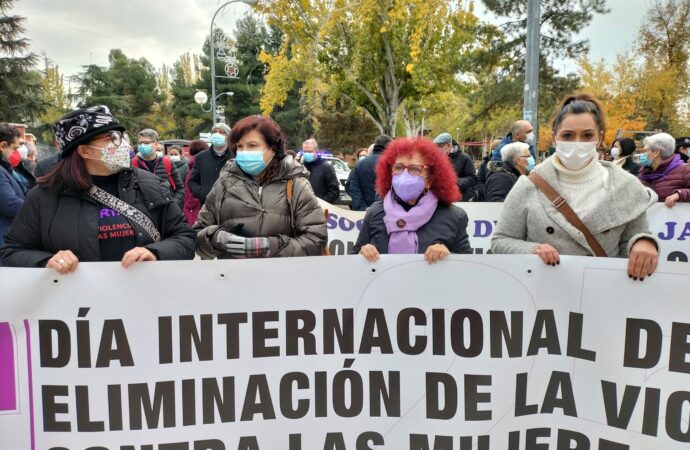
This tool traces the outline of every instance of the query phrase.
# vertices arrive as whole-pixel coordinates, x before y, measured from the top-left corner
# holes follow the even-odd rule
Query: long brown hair
[[[92,177],[87,171],[85,163],[76,150],[58,161],[54,168],[44,176],[38,178],[37,183],[54,192],[65,192],[82,193],[90,189],[93,184]]]

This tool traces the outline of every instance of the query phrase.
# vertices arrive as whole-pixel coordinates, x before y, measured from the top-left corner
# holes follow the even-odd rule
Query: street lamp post
[[[212,17],[210,28],[210,48],[211,82],[211,105],[212,117],[214,124],[216,121],[216,109],[215,76],[215,63],[214,40],[214,34],[213,32],[215,19],[218,13],[226,6],[233,3],[244,3],[250,5],[256,4],[260,0],[232,0],[223,4],[217,9]]]
[[[203,105],[207,103],[208,99],[208,95],[203,91],[197,91],[194,96],[195,102],[200,105],[201,110],[204,112],[213,112],[213,122],[214,124],[221,120],[215,116],[218,114],[223,114],[220,110],[223,106],[213,106],[221,96],[226,95],[231,97],[235,95],[233,91],[223,92],[216,95],[209,110],[204,109]]]

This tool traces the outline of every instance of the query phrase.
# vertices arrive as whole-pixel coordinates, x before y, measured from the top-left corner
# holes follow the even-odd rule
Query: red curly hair
[[[412,139],[402,138],[391,141],[377,162],[376,169],[376,188],[381,198],[385,197],[391,189],[392,181],[392,167],[399,155],[411,156],[414,152],[419,153],[429,168],[429,176],[431,180],[431,190],[441,203],[448,204],[461,200],[461,194],[456,183],[457,176],[446,154],[432,142],[422,137]]]

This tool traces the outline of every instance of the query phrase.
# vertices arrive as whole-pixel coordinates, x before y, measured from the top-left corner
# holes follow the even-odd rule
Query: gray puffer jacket
[[[552,245],[562,255],[594,256],[594,252],[589,246],[583,234],[571,224],[567,220],[536,187],[527,177],[520,177],[506,198],[497,226],[491,240],[493,253],[510,254],[528,254],[539,244],[546,243]],[[646,210],[657,201],[657,196],[652,190],[643,186],[635,177],[606,161],[598,161],[608,173],[609,184],[604,198],[587,216],[581,218],[601,245],[609,257],[627,257],[633,244],[641,237],[656,241],[651,233],[647,220]],[[542,177],[557,191],[567,199],[568,195],[560,186],[557,170],[551,156],[533,170]]]
[[[324,214],[312,189],[308,180],[308,173],[304,167],[295,163],[291,157],[286,157],[279,161],[276,174],[259,185],[253,178],[242,171],[236,163],[227,164],[209,193],[193,227],[197,232],[197,252],[203,259],[220,258],[231,258],[231,256],[214,248],[211,241],[213,234],[220,228],[245,237],[268,237],[270,244],[270,256],[312,256],[321,255],[327,243],[327,232]],[[290,209],[287,198],[287,179],[294,179],[292,201],[295,214],[295,229],[293,232]]]

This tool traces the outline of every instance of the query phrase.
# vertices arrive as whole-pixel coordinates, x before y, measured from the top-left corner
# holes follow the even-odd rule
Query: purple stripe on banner
[[[15,346],[12,331],[8,322],[0,322],[0,411],[16,411],[17,407],[16,388],[16,382],[15,378],[16,372],[15,352],[14,350]]]
[[[29,321],[24,319],[24,323],[26,338],[27,356],[28,378],[29,399],[30,417],[30,428],[31,446],[31,450],[35,450],[35,436],[34,415],[33,392],[32,362],[31,349],[31,342]]]

